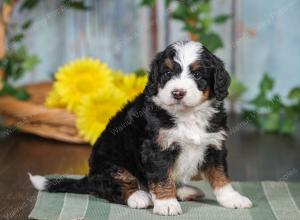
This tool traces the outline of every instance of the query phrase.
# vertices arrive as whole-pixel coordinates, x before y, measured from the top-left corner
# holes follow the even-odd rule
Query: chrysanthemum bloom
[[[66,108],[66,103],[64,103],[63,104],[62,99],[54,88],[48,93],[45,103],[45,105],[50,108]]]
[[[126,74],[124,74],[120,71],[118,71],[114,76],[114,81],[115,86],[125,93],[128,100],[130,101],[134,99],[138,94],[142,93],[146,85],[147,81],[147,75],[143,76],[139,76],[134,73]]]
[[[87,58],[83,59],[80,59],[70,63],[60,68],[55,75],[56,81],[54,85],[54,89],[57,93],[61,99],[61,103],[66,103],[67,110],[74,112],[80,103],[82,98],[86,96],[91,96],[112,86],[112,71],[107,65],[102,63],[98,60]]]
[[[109,121],[111,117],[115,115],[117,111],[121,109],[122,106],[126,103],[127,99],[125,95],[116,88],[112,88],[111,90],[104,90],[100,93],[96,95],[86,97],[82,99],[81,105],[77,108],[76,112],[77,120],[76,125],[78,129],[81,136],[92,144],[94,144],[101,133],[105,128]]]

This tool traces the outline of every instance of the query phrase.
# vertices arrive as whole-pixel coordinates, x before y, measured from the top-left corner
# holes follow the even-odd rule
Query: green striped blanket
[[[109,203],[101,199],[86,195],[80,195],[65,193],[53,193],[39,192],[35,206],[29,217],[30,219],[69,220],[74,219],[97,220],[113,220],[122,219],[133,220],[174,219],[203,219],[207,220],[212,219],[220,219],[224,220],[229,219],[234,219],[238,220],[247,219],[261,219],[266,220],[279,219],[300,220],[300,183],[272,182],[234,182],[233,186],[239,191],[250,198],[254,204],[254,207],[250,209],[227,209],[219,206],[216,202],[209,185],[205,182],[193,182],[190,184],[202,189],[205,193],[206,197],[202,202],[180,202],[184,213],[183,215],[172,217],[159,216],[152,214],[152,209],[142,209],[144,210],[131,209],[126,206]]]

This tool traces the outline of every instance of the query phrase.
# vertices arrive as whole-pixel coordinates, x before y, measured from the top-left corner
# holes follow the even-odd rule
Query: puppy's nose
[[[186,91],[181,89],[176,89],[172,91],[172,96],[173,94],[174,99],[179,100],[180,100],[186,95]]]

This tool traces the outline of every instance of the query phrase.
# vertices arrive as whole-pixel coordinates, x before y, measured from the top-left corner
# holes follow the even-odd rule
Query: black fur
[[[222,101],[228,94],[228,90],[230,83],[230,77],[228,73],[225,69],[223,62],[217,57],[213,54],[209,52],[207,48],[203,47],[202,57],[201,61],[203,64],[204,68],[204,72],[211,77],[210,82],[213,96],[217,99],[215,100]]]
[[[180,151],[180,146],[175,145],[171,148],[164,150],[155,142],[160,128],[171,128],[176,126],[176,118],[154,103],[151,98],[169,80],[170,76],[164,74],[168,69],[162,64],[167,57],[173,60],[175,52],[172,47],[168,47],[165,51],[158,53],[151,65],[151,70],[149,76],[149,80],[144,92],[133,101],[129,103],[111,119],[105,130],[98,139],[94,146],[89,160],[90,170],[87,176],[80,180],[62,179],[53,179],[48,182],[46,191],[54,192],[90,193],[116,203],[125,203],[123,192],[123,182],[115,179],[115,175],[125,170],[132,174],[143,187],[148,188],[149,184],[154,183],[166,182],[168,178],[168,170],[174,163]],[[224,110],[222,100],[226,97],[230,79],[228,73],[225,71],[223,63],[206,49],[204,48],[200,58],[202,64],[201,71],[201,77],[197,81],[198,88],[202,90],[211,89],[211,94],[210,99],[216,99],[213,106],[219,111],[210,119],[210,124],[207,128],[207,132],[215,132],[227,128],[226,121],[226,114]],[[198,168],[204,170],[210,166],[222,166],[227,169],[226,160],[226,150],[224,146],[223,150],[217,150],[213,148],[209,148],[206,153],[205,164]],[[179,64],[174,62],[173,74],[179,74],[181,71]]]
[[[174,126],[173,118],[164,110],[160,108],[147,98],[146,93],[139,96],[133,102],[126,105],[115,117],[111,119],[106,129],[94,145],[89,161],[90,169],[89,175],[81,180],[60,179],[50,181],[47,187],[47,191],[52,192],[90,193],[91,193],[115,203],[124,203],[122,196],[122,184],[118,182],[114,179],[114,175],[121,170],[125,169],[135,176],[142,185],[147,188],[148,183],[162,182],[167,179],[167,170],[174,161],[178,152],[178,148],[173,148],[162,152],[160,148],[154,141],[158,131],[161,127],[168,128]],[[116,130],[121,124],[130,121],[124,129],[120,130]],[[136,112],[143,112],[136,117]]]

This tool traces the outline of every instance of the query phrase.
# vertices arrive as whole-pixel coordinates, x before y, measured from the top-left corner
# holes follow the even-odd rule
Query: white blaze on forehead
[[[203,92],[198,89],[197,83],[190,72],[189,66],[199,60],[203,49],[202,43],[190,41],[192,42],[177,42],[172,45],[175,51],[174,61],[178,63],[181,67],[181,72],[170,79],[166,83],[163,88],[160,89],[156,97],[153,99],[156,104],[173,113],[178,111],[183,110],[187,107],[194,107],[200,105],[203,93]],[[181,101],[181,105],[178,105],[178,100],[174,99],[171,92],[177,89],[183,90],[187,93]]]
[[[199,57],[202,51],[202,44],[198,42],[191,41],[189,42],[178,42],[173,45],[173,47],[176,51],[176,56],[175,54],[174,60],[180,64],[183,69],[187,68],[190,64],[194,63]]]

